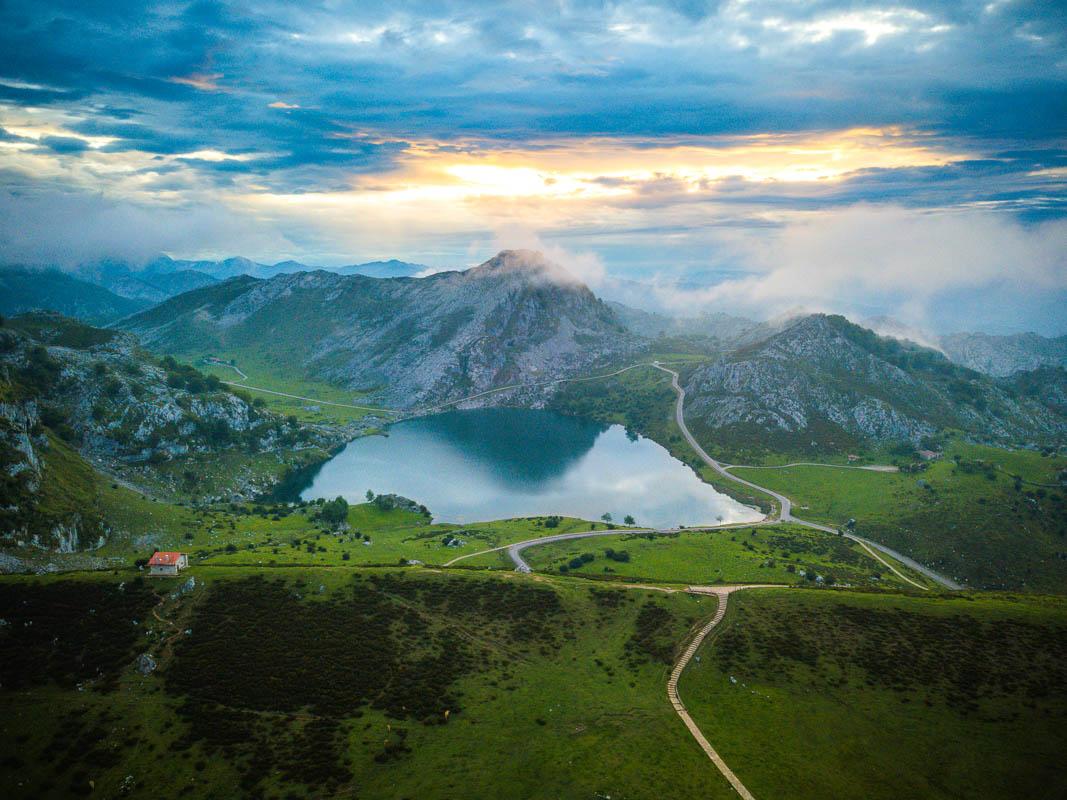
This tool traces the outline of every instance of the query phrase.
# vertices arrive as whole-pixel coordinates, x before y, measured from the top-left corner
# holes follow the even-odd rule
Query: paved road
[[[553,379],[548,381],[511,385],[499,387],[436,405],[406,412],[402,410],[349,404],[326,401],[320,399],[290,394],[242,383],[222,381],[226,385],[288,398],[300,400],[322,405],[398,415],[407,415],[430,414],[472,400],[490,395],[522,388],[535,388],[571,382],[579,382],[599,380],[615,376],[636,368],[654,366],[650,363],[637,363],[609,373],[593,376]],[[227,366],[237,370],[244,378],[248,378],[235,367],[227,364],[216,364],[216,366]]]
[[[650,367],[654,365],[643,361],[609,373],[591,376],[571,378],[561,378],[538,382],[509,385],[488,390],[465,397],[421,409],[413,413],[431,413],[482,397],[507,391],[525,388],[536,388],[572,382],[580,382],[600,380],[618,375],[639,367]]]
[[[830,533],[838,533],[837,529],[795,517],[792,513],[792,502],[785,495],[734,475],[728,471],[732,465],[725,465],[712,458],[700,445],[685,424],[684,415],[685,390],[680,386],[678,373],[657,362],[635,364],[611,373],[583,378],[559,379],[541,384],[525,384],[529,386],[545,385],[570,381],[598,380],[640,367],[650,366],[671,375],[672,387],[677,395],[675,414],[676,423],[689,444],[703,460],[724,478],[770,496],[778,503],[778,513],[756,523],[742,523],[686,528],[693,531],[712,530],[789,522]],[[446,568],[462,560],[506,549],[518,572],[532,572],[531,568],[522,556],[522,551],[530,547],[560,541],[598,536],[656,532],[677,532],[683,529],[674,528],[662,529],[624,529],[591,531],[549,535],[459,556],[445,563]],[[955,590],[963,588],[960,584],[936,572],[891,548],[852,533],[844,532],[846,537],[858,543],[867,553],[900,578],[915,587],[926,591],[928,587],[910,578],[882,556],[879,552],[902,563],[944,587]],[[483,396],[486,392],[464,399]]]
[[[723,477],[773,497],[780,504],[777,519],[836,534],[836,529],[798,518],[792,515],[792,502],[784,495],[741,478],[730,473],[727,466],[710,457],[691,434],[684,420],[685,389],[680,385],[677,372],[654,362],[653,366],[671,375],[672,387],[677,395],[675,414],[676,423],[689,444],[705,462]],[[888,562],[872,551],[876,550],[900,562],[946,588],[956,590],[964,588],[961,584],[890,548],[855,534],[844,532],[846,537],[860,544],[879,561],[897,575],[912,585],[924,590],[929,588],[907,577]]]
[[[673,668],[667,685],[667,694],[671,705],[705,753],[742,799],[746,800],[755,800],[752,794],[725,762],[708,741],[689,714],[678,693],[678,682],[686,667],[710,631],[721,622],[726,612],[729,595],[735,591],[754,588],[782,588],[772,585],[753,585],[718,586],[691,586],[686,590],[691,593],[712,595],[716,596],[718,605],[714,616],[697,634],[683,652]]]
[[[245,384],[227,381],[221,381],[226,385],[244,389],[256,391],[273,395],[310,402],[319,405],[323,405],[390,414],[400,414],[401,412],[385,408],[356,405],[332,402],[314,398],[285,393]]]
[[[207,365],[219,367],[228,368],[236,372],[242,380],[247,380],[249,376],[240,369],[240,368],[233,364],[229,364],[221,361],[206,361]]]

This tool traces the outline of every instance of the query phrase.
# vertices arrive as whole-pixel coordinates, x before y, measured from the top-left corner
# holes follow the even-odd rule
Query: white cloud
[[[542,252],[547,260],[563,268],[568,275],[594,289],[603,284],[606,276],[606,269],[599,256],[594,253],[570,250],[557,245],[545,242],[532,230],[519,226],[507,226],[498,230],[494,242],[494,251],[523,249]]]
[[[939,316],[938,300],[955,292],[1004,290],[1012,294],[1067,291],[1067,219],[1026,226],[1002,214],[979,211],[924,213],[896,207],[856,207],[834,212],[824,212],[787,224],[781,230],[731,242],[733,254],[741,266],[755,274],[697,291],[682,291],[662,284],[656,291],[661,303],[675,311],[688,313],[705,308],[744,312],[768,318],[784,308],[801,305],[814,309],[840,311],[876,307],[889,310],[908,322],[921,324]]]

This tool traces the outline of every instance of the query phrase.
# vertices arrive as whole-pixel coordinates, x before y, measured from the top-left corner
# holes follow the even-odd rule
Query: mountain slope
[[[374,393],[382,401],[402,408],[454,399],[511,383],[551,379],[579,372],[595,363],[633,351],[638,346],[612,313],[590,290],[535,252],[505,251],[478,267],[462,272],[441,272],[425,278],[378,279],[319,271],[277,276],[267,281],[243,277],[178,297],[123,322],[122,327],[139,335],[147,346],[161,351],[191,354],[244,351],[272,361],[288,373]]]
[[[302,426],[263,410],[250,399],[229,391],[217,379],[167,359],[157,361],[139,348],[130,334],[94,328],[56,314],[27,314],[4,322],[0,335],[0,542],[71,550],[98,542],[107,528],[94,500],[95,475],[86,458],[114,473],[130,469],[151,471],[159,484],[180,475],[186,492],[216,491],[205,479],[204,465],[232,456],[244,461],[269,455],[279,470],[284,460],[302,464],[306,455],[321,455],[344,439],[343,434]],[[265,487],[231,474],[224,479],[227,500],[233,493],[256,494]]]
[[[990,375],[1004,377],[1020,371],[1029,371],[1044,367],[1067,367],[1067,336],[1048,338],[1032,333],[999,336],[979,333],[961,333],[940,337],[938,344],[950,359],[957,363]]]
[[[186,291],[215,283],[216,279],[200,271],[176,268],[178,263],[165,259],[151,262],[143,268],[136,268],[124,262],[107,260],[81,265],[77,271],[78,277],[104,288],[120,296],[153,304]]]
[[[44,310],[53,311],[96,324],[103,324],[143,309],[149,304],[145,301],[122,297],[102,287],[89,283],[57,270],[35,270],[16,268],[0,268],[0,314],[10,316],[31,311]]]
[[[786,449],[804,449],[814,443],[839,447],[861,441],[916,441],[943,428],[957,428],[987,440],[1013,444],[1036,441],[1063,441],[1067,432],[1067,421],[1053,410],[975,372],[952,364],[937,351],[881,337],[838,316],[812,315],[794,322],[780,333],[693,371],[687,378],[688,416],[714,440],[716,436],[756,442],[773,438]]]

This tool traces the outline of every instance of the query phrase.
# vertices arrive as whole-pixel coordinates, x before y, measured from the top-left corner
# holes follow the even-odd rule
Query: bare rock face
[[[476,268],[461,272],[443,272],[423,278],[380,279],[318,271],[283,275],[264,281],[244,277],[182,296],[121,323],[153,348],[173,352],[242,348],[276,355],[281,351],[302,375],[354,389],[373,392],[377,400],[395,407],[418,408],[514,383],[548,381],[587,369],[591,365],[636,350],[639,341],[622,327],[611,310],[564,269],[532,251],[505,251]],[[487,397],[483,402],[498,402],[500,398]]]
[[[838,430],[845,440],[849,437],[880,441],[916,440],[946,426],[961,429],[988,440],[1014,444],[1065,436],[1065,418],[979,374],[954,365],[936,351],[879,337],[839,316],[812,315],[798,320],[778,334],[694,371],[686,381],[687,414],[708,429],[752,429],[798,434],[819,429],[821,437]]]

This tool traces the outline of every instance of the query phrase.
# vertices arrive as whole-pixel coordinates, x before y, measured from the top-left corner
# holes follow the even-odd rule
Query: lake
[[[437,522],[467,523],[516,517],[559,515],[595,520],[609,512],[617,523],[631,514],[639,525],[657,528],[760,520],[762,514],[729,498],[701,481],[693,470],[650,439],[628,435],[624,428],[539,410],[498,408],[449,412],[390,425],[387,436],[369,436],[352,441],[340,453],[322,465],[299,495],[304,500],[342,496],[351,502],[365,502],[366,491],[400,494],[427,506]]]

